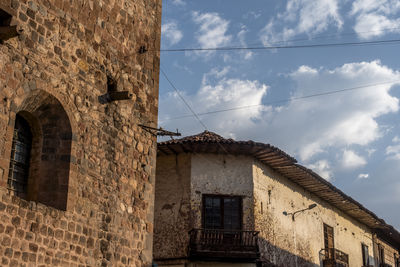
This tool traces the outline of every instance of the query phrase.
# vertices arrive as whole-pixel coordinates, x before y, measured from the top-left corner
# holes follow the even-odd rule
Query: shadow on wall
[[[306,259],[300,256],[294,254],[284,249],[278,247],[272,244],[267,240],[263,238],[259,238],[258,240],[261,253],[260,257],[261,259],[258,266],[267,267],[316,267],[322,266],[323,254],[319,255],[320,264],[316,264],[310,261],[310,259]]]

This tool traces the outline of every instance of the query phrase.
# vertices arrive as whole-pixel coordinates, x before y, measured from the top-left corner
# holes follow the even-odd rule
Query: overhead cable
[[[206,51],[224,51],[247,50],[265,50],[286,49],[290,49],[313,48],[321,48],[332,47],[355,46],[361,46],[376,45],[395,44],[400,43],[400,39],[393,39],[389,40],[370,41],[354,42],[330,43],[325,44],[321,44],[299,45],[275,46],[269,46],[247,47],[226,47],[204,48],[188,48],[166,49],[160,49],[159,52],[183,52]]]
[[[209,130],[208,129],[204,123],[201,120],[191,107],[187,101],[184,98],[179,91],[171,81],[161,67],[160,66],[160,70],[163,75],[168,82],[175,91],[180,98],[183,102],[186,105],[193,115],[205,129],[205,130]]]
[[[394,80],[396,81],[391,81],[379,83],[365,85],[354,87],[336,90],[319,93],[308,95],[279,100],[267,102],[263,104],[250,105],[244,106],[232,107],[232,108],[216,110],[207,112],[197,113],[197,116],[201,116],[219,113],[237,110],[250,108],[270,105],[283,103],[293,101],[305,99],[309,98],[322,96],[326,95],[330,95],[343,92],[372,87],[381,85],[392,84],[400,83],[400,80]],[[171,118],[166,119],[166,121],[170,120],[174,120],[191,117],[194,115],[188,114],[184,115]]]
[[[208,131],[208,127],[204,124],[196,113],[191,107],[188,102],[187,102],[183,96],[172,82],[168,77],[161,67],[160,68],[161,72],[165,78],[171,86],[176,92],[181,99],[185,104],[194,116],[204,128],[207,132]],[[217,141],[217,145],[226,153],[229,154],[227,150],[226,150],[224,146],[218,142]],[[201,155],[200,153],[199,155]]]

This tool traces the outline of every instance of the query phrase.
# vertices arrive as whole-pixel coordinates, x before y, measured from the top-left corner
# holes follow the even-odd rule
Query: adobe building
[[[160,266],[221,267],[233,266],[240,267],[263,266],[298,267],[335,266],[348,267],[373,266],[380,267],[399,267],[400,233],[370,211],[312,171],[298,164],[296,160],[277,148],[270,145],[251,141],[236,141],[232,139],[226,139],[214,133],[206,131],[201,134],[159,143],[156,173],[155,204],[154,259]]]
[[[143,130],[140,125],[152,127],[157,126],[159,61],[161,22],[161,0],[50,0],[0,0],[0,266],[152,266],[153,213],[156,149],[156,138],[153,134]]]

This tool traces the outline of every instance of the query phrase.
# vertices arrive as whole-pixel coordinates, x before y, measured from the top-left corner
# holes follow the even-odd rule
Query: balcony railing
[[[255,231],[229,230],[211,229],[194,229],[190,231],[190,244],[189,249],[191,258],[212,259],[218,260],[234,259],[238,261],[254,261],[259,258],[258,237],[259,232]]]
[[[325,258],[323,262],[323,266],[326,267],[348,267],[349,265],[349,255],[337,249],[333,248],[328,248],[330,249],[325,249]]]

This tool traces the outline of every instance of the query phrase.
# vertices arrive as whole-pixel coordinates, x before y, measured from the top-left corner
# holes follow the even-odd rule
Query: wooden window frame
[[[221,222],[222,228],[219,229],[224,230],[223,225],[224,227],[224,207],[223,203],[224,203],[223,199],[231,198],[231,199],[235,198],[239,199],[239,230],[243,230],[243,197],[241,196],[233,195],[229,195],[209,194],[203,194],[202,197],[202,228],[205,229],[206,224],[205,220],[206,220],[205,216],[206,212],[206,207],[205,202],[207,197],[215,198],[219,198],[221,201]]]
[[[366,244],[362,243],[361,244],[362,256],[363,266],[369,266],[369,248]],[[365,250],[366,248],[366,251]],[[366,256],[365,254],[366,253]]]
[[[334,240],[334,228],[325,223],[323,223],[323,227],[324,243],[324,247],[327,248],[328,248],[328,245],[326,241],[327,239],[325,234],[327,231],[325,230],[332,229],[332,244],[333,244],[332,248],[335,248],[334,243],[335,243]]]
[[[380,244],[378,244],[378,250],[379,260],[379,264],[385,264],[385,252],[384,247]]]

